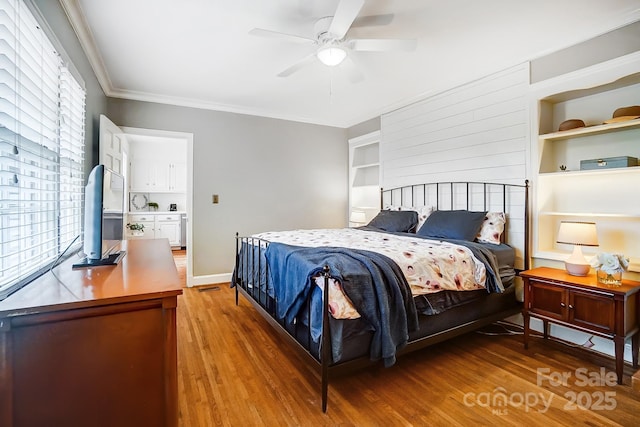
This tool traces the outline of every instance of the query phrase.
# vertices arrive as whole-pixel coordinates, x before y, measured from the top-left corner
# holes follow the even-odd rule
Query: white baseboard
[[[231,281],[232,273],[226,273],[222,274],[218,274],[197,276],[187,277],[187,286],[189,287],[205,285],[212,284],[224,283],[228,283]]]

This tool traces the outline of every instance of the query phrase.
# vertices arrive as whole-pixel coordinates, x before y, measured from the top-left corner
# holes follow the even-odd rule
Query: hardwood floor
[[[172,253],[180,279],[183,284],[183,288],[186,284],[186,265],[187,263],[186,250],[173,250]]]
[[[332,380],[329,389],[329,411],[323,415],[320,406],[320,379],[315,367],[307,363],[301,354],[281,336],[241,297],[239,306],[235,305],[233,290],[224,284],[215,289],[186,288],[178,303],[178,331],[179,405],[181,426],[316,426],[549,425],[637,425],[640,396],[632,391],[629,376],[634,370],[626,365],[624,385],[595,385],[596,380],[606,381],[600,370],[603,365],[608,373],[614,371],[614,360],[534,337],[528,350],[524,350],[521,335],[487,335],[471,333],[403,357],[391,368],[377,366]],[[552,381],[564,373],[570,374],[563,383]],[[538,374],[538,369],[547,370],[546,375]],[[592,384],[583,384],[588,375]]]

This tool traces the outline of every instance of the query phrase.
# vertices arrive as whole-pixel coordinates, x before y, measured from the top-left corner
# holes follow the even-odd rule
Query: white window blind
[[[61,72],[59,129],[60,149],[60,210],[59,214],[60,222],[60,247],[63,251],[77,236],[81,234],[82,212],[84,189],[84,138],[85,92],[72,76],[68,69],[63,67]]]
[[[0,299],[47,268],[81,231],[84,163],[84,90],[75,80],[25,4],[20,0],[0,0],[0,270]]]

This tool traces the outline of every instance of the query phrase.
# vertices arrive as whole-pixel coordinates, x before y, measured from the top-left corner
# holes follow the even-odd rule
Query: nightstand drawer
[[[613,334],[615,330],[615,302],[613,296],[605,293],[596,293],[575,289],[565,284],[557,284],[552,282],[542,281],[531,278],[529,283],[527,307],[532,315],[539,315],[552,320],[557,320],[570,323],[577,326],[606,334]]]
[[[565,320],[567,316],[567,308],[568,300],[566,290],[546,283],[530,280],[530,286],[528,307],[531,312],[560,320]]]
[[[570,294],[569,313],[569,322],[575,325],[597,331],[614,334],[615,330],[615,303],[613,298],[604,297],[578,291],[572,291]]]

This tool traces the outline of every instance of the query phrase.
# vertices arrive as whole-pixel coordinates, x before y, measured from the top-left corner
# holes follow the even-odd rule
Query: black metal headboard
[[[530,269],[530,257],[529,188],[529,181],[525,180],[524,184],[512,184],[481,182],[444,182],[416,184],[387,189],[381,189],[381,210],[392,206],[419,207],[430,206],[438,210],[453,210],[460,209],[469,210],[506,212],[507,220],[502,237],[503,241],[516,249],[516,256],[522,259],[523,269]]]

